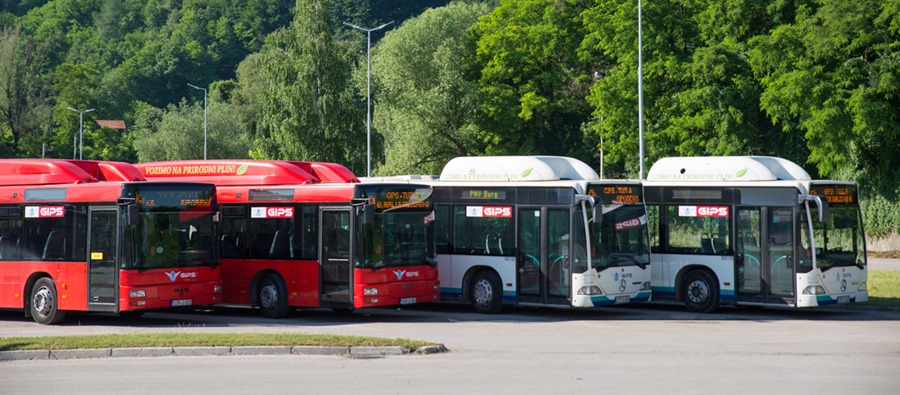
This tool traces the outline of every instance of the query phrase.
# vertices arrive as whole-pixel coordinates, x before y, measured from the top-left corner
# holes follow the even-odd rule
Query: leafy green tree
[[[761,98],[762,108],[779,127],[804,133],[810,152],[809,159],[823,176],[838,178],[856,177],[866,185],[896,196],[900,179],[897,171],[900,161],[896,147],[900,146],[900,119],[897,115],[900,107],[900,54],[900,1],[859,1],[821,0],[813,7],[808,7],[798,14],[795,22],[780,25],[767,34],[752,39],[751,64],[765,90]]]
[[[267,90],[263,99],[262,123],[269,135],[257,136],[252,156],[259,158],[330,161],[348,164],[365,163],[366,141],[362,122],[365,118],[353,89],[349,56],[332,40],[332,29],[328,21],[328,1],[316,0],[297,0],[294,10],[294,19],[289,27],[278,31],[270,37],[271,45],[263,53],[260,60]]]
[[[589,72],[578,58],[577,51],[584,35],[580,14],[586,9],[580,1],[568,0],[505,0],[486,17],[480,19],[473,29],[473,36],[477,40],[476,61],[480,70],[479,89],[482,95],[481,114],[475,121],[480,131],[480,142],[486,145],[485,154],[545,154],[572,155],[584,159],[582,124],[588,119],[591,110],[584,98],[590,86]]]
[[[41,151],[41,143],[45,136],[50,116],[50,106],[48,100],[47,77],[44,73],[44,55],[25,35],[19,27],[0,30],[0,140],[4,141],[0,153],[4,157],[27,156],[39,156]]]
[[[172,105],[163,110],[144,104],[140,105],[136,116],[134,144],[139,162],[186,159],[203,159],[203,144],[204,136],[202,103],[189,104],[183,100],[178,106]],[[247,158],[251,147],[250,137],[244,130],[232,105],[228,103],[209,102],[207,112],[208,125],[207,144],[207,158]]]
[[[384,153],[385,163],[377,168],[376,174],[437,174],[448,160],[454,157],[477,153],[476,136],[470,120],[477,108],[478,100],[477,84],[469,71],[475,55],[466,41],[466,31],[481,16],[491,11],[485,4],[454,3],[447,6],[428,10],[386,34],[373,51],[373,83],[377,92],[374,107],[374,125],[384,137],[385,145]],[[365,73],[359,73],[360,89],[365,90]]]

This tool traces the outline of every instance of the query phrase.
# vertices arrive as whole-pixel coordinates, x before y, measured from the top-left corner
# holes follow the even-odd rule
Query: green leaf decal
[[[243,175],[248,169],[248,164],[242,164],[237,170],[237,175]]]
[[[736,175],[737,178],[743,177],[747,173],[748,169],[748,167],[737,172]]]
[[[521,174],[521,178],[527,178],[532,172],[533,168],[531,168],[524,170]]]

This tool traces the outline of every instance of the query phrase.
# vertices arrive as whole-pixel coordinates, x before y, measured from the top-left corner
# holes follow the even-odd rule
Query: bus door
[[[570,210],[566,208],[518,208],[517,235],[518,248],[517,261],[519,301],[526,303],[559,304],[566,305],[570,304],[571,273],[570,262]]]
[[[773,304],[794,304],[794,275],[796,271],[793,257],[794,245],[793,240],[792,207],[738,207],[737,212],[737,242],[736,255],[737,300],[745,302]]]
[[[91,207],[89,211],[88,236],[88,311],[109,311],[114,312],[118,311],[117,301],[118,297],[117,292],[118,288],[117,241],[118,212],[116,208],[107,208]]]
[[[353,218],[350,206],[340,208],[323,208],[320,213],[321,234],[320,241],[320,301],[323,306],[342,308],[353,308],[353,275],[351,241],[354,227],[351,222]]]

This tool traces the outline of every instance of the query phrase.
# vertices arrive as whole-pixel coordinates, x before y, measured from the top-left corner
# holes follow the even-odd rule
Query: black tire
[[[474,309],[477,313],[494,314],[499,313],[502,309],[502,289],[500,280],[498,276],[495,272],[488,270],[483,270],[475,274],[470,286],[470,291],[469,295]]]
[[[142,310],[129,310],[127,311],[121,311],[118,313],[121,318],[128,319],[138,319],[143,316],[146,311]]]
[[[696,270],[687,274],[682,284],[682,298],[688,310],[698,313],[711,313],[715,311],[719,308],[719,295],[718,286],[710,273],[704,270]]]
[[[275,274],[268,274],[264,276],[257,289],[257,302],[262,315],[269,318],[282,318],[288,315],[289,310],[287,302],[287,293],[285,284],[281,277]]]
[[[33,319],[39,324],[50,325],[56,324],[64,319],[66,312],[58,309],[58,298],[54,282],[49,277],[44,277],[37,280],[32,289],[30,300],[30,312]]]

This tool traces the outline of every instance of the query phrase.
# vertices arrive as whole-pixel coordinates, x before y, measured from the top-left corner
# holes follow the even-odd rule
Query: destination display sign
[[[588,185],[588,195],[598,197],[603,204],[641,204],[643,200],[642,197],[642,188],[638,185],[621,184],[617,185]]]
[[[855,204],[857,195],[856,190],[856,186],[852,185],[812,185],[810,188],[810,194],[820,196],[824,196],[829,204]]]
[[[183,209],[188,208],[205,208],[212,209],[214,197],[214,189],[211,187],[152,187],[132,185],[131,191],[136,203],[147,209],[155,209],[163,207]]]
[[[481,188],[468,188],[460,190],[460,199],[470,199],[493,200],[506,200],[506,190],[497,189]]]
[[[365,187],[364,194],[370,204],[373,204],[378,211],[401,208],[431,208],[432,204],[431,198],[432,190],[428,188],[381,187]]]

